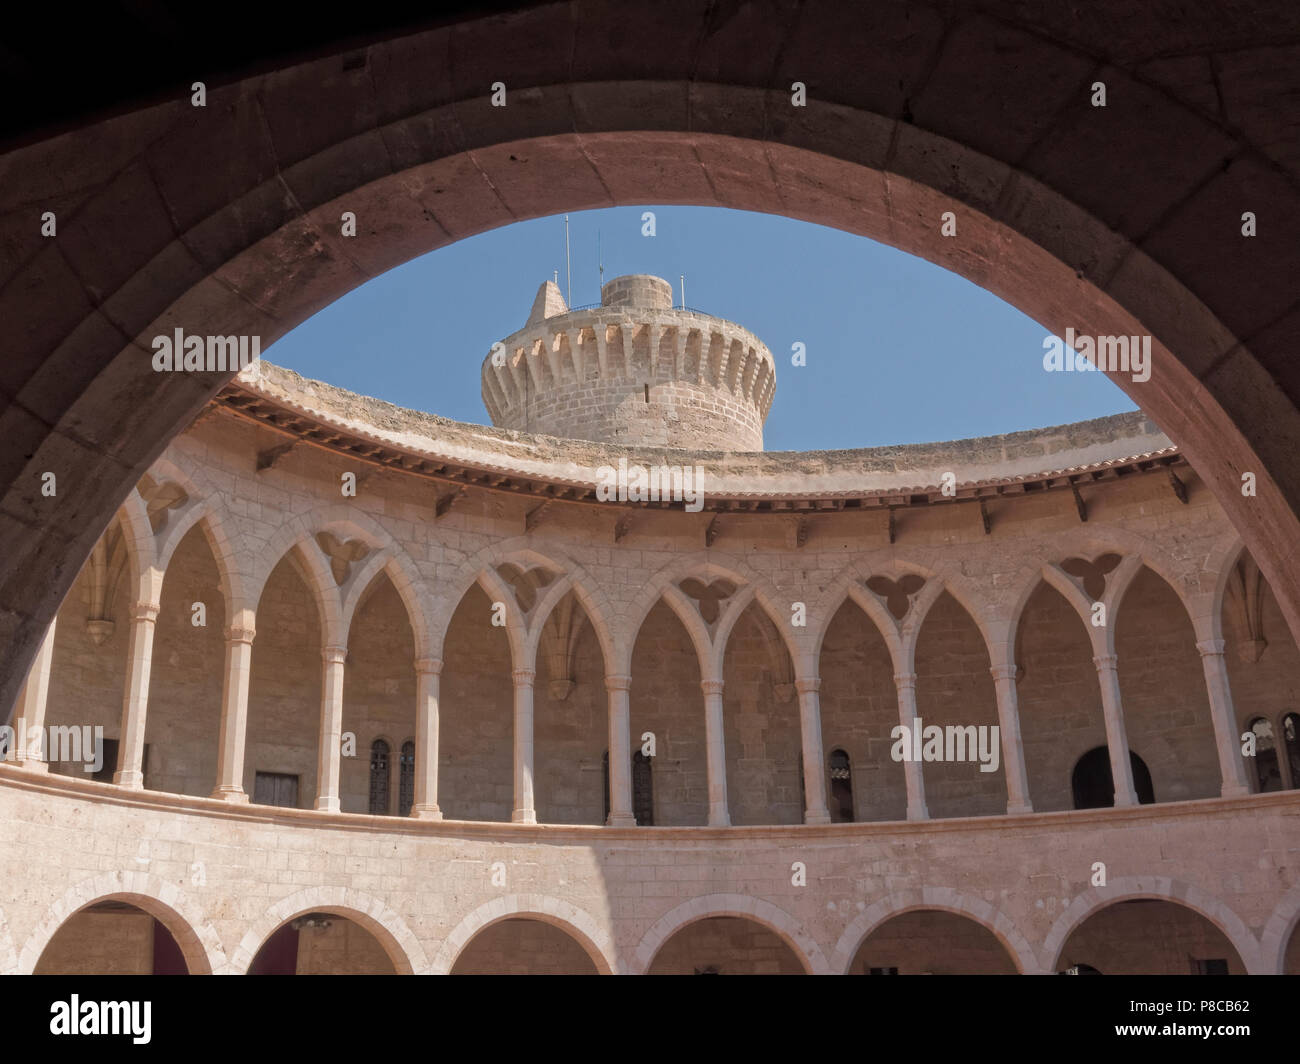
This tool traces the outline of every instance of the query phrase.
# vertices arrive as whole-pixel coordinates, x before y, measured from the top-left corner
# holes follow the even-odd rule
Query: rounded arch
[[[327,912],[353,921],[372,934],[390,959],[397,974],[419,974],[427,968],[426,954],[421,944],[400,916],[378,899],[350,888],[322,886],[304,889],[273,904],[246,932],[231,957],[227,968],[228,974],[246,974],[264,943],[279,928],[290,920],[309,912]]]
[[[1259,957],[1261,974],[1284,974],[1285,959],[1290,940],[1300,926],[1300,882],[1287,891],[1274,909],[1261,932]]]
[[[70,888],[51,906],[28,938],[18,958],[17,967],[18,974],[32,974],[47,945],[68,918],[91,904],[104,901],[121,901],[136,906],[163,924],[179,946],[190,974],[213,974],[221,971],[226,964],[226,957],[218,936],[200,907],[173,885],[145,872],[126,871],[106,873],[83,881]]]
[[[1262,973],[1259,945],[1243,921],[1222,901],[1200,887],[1164,877],[1115,877],[1104,887],[1089,887],[1075,897],[1054,923],[1040,949],[1042,971],[1057,972],[1063,949],[1071,934],[1096,912],[1122,901],[1145,899],[1165,900],[1181,904],[1207,919],[1225,935],[1236,950],[1248,973]]]
[[[631,970],[635,975],[648,973],[658,951],[671,936],[683,928],[698,921],[712,917],[728,916],[754,920],[775,933],[790,947],[808,972],[815,975],[832,973],[820,946],[792,915],[766,900],[740,894],[717,893],[698,897],[677,906],[658,919],[643,936],[631,957]]]
[[[872,932],[889,920],[909,912],[924,910],[938,910],[969,918],[993,934],[1009,955],[1022,975],[1041,972],[1036,954],[1026,937],[1011,919],[984,899],[949,888],[927,887],[891,893],[873,903],[851,921],[838,939],[830,960],[831,968],[836,974],[848,974],[856,953]]]
[[[784,213],[888,242],[961,273],[1060,333],[1071,319],[1098,335],[1153,335],[1151,369],[1162,385],[1144,391],[1127,374],[1112,374],[1192,455],[1215,494],[1236,513],[1273,581],[1293,631],[1300,631],[1300,586],[1286,546],[1297,541],[1300,483],[1291,467],[1290,434],[1267,426],[1297,422],[1282,331],[1265,328],[1291,306],[1268,284],[1244,310],[1238,297],[1251,275],[1211,278],[1198,241],[1178,239],[1259,171],[1259,147],[1188,93],[1159,91],[1120,65],[1108,78],[1149,103],[1154,137],[1125,133],[1144,159],[1176,135],[1191,148],[1163,180],[1092,182],[1026,146],[1091,134],[1080,111],[1050,105],[1014,136],[988,127],[984,108],[953,116],[944,103],[968,73],[970,49],[944,49],[941,42],[972,34],[977,48],[1013,45],[1087,69],[1102,43],[1095,28],[1070,41],[1047,41],[1042,21],[1029,16],[990,23],[974,12],[915,6],[911,46],[893,57],[899,81],[855,77],[856,43],[895,40],[901,12],[891,5],[869,19],[845,23],[842,13],[792,9],[755,32],[753,16],[718,21],[713,10],[661,24],[628,80],[586,81],[568,57],[584,51],[565,12],[543,7],[504,21],[465,16],[417,34],[382,34],[368,47],[372,76],[338,85],[338,105],[314,138],[287,138],[276,153],[280,171],[293,173],[293,200],[250,221],[239,207],[272,186],[264,165],[215,176],[194,162],[176,100],[115,117],[129,129],[166,128],[143,148],[139,164],[168,179],[139,193],[141,216],[165,218],[108,265],[86,262],[77,279],[96,299],[61,299],[41,337],[47,359],[15,395],[46,396],[46,415],[22,427],[20,446],[39,470],[109,452],[120,470],[132,470],[208,398],[179,374],[157,374],[115,332],[85,328],[91,303],[131,281],[140,298],[132,321],[191,320],[197,332],[259,331],[265,345],[360,280],[489,225],[584,206],[669,200]],[[340,181],[338,147],[383,127],[435,126],[482,93],[473,66],[400,93],[402,73],[436,64],[454,33],[498,55],[522,40],[556,39],[521,80],[529,105],[511,122],[478,124],[461,144],[417,136],[397,165],[362,166]],[[277,129],[344,47],[338,42],[310,59],[214,87],[212,109],[231,125],[233,154],[253,161],[264,155],[264,126],[241,119],[253,99]],[[773,86],[772,70],[793,68],[824,39],[848,39],[850,46],[818,53],[832,98],[812,96],[799,123],[756,122],[754,117],[788,108],[788,95]],[[199,222],[235,236],[205,269],[240,279],[224,287],[168,269],[158,250]],[[348,254],[328,237],[341,195],[394,230],[359,267],[335,268]],[[68,586],[61,578],[24,603],[25,579],[9,592],[25,618],[11,652],[25,665],[52,603]],[[668,101],[655,144],[664,166],[626,166],[645,145],[646,132],[630,129],[628,99]],[[13,149],[14,168],[38,172],[70,147],[66,136]],[[518,146],[534,155],[532,176],[504,207],[495,191]],[[450,220],[431,226],[404,225],[430,187],[456,191],[438,202]],[[57,338],[76,336],[85,382],[58,383]],[[43,513],[41,527],[77,528],[69,518],[107,505],[62,498]],[[965,239],[944,242],[926,221],[954,204],[966,213]],[[17,571],[39,555],[26,529],[9,531],[0,549]],[[112,183],[91,180],[76,196],[75,213],[107,212]],[[96,148],[93,119],[82,116],[89,142],[79,163],[87,173],[113,172],[108,148]],[[1276,238],[1266,248],[1273,278],[1291,276],[1292,242]],[[1294,217],[1295,189],[1283,179],[1265,193],[1276,216]],[[1011,105],[1020,82],[993,72],[989,98]],[[1259,473],[1258,505],[1241,506],[1239,470]],[[1222,26],[1210,15],[1189,19],[1189,31],[1213,42]],[[1189,195],[1223,158],[1234,161],[1213,179],[1219,195]],[[74,409],[85,415],[80,439],[73,441],[60,428]],[[461,184],[450,178],[471,154],[478,180]],[[1172,237],[1138,252],[1157,221]],[[148,419],[120,396],[151,395]],[[625,17],[649,26],[648,4],[635,3]],[[20,315],[20,326],[51,309],[38,300]],[[33,253],[15,276],[20,280],[42,260]],[[732,62],[738,39],[746,40],[747,62]],[[5,684],[16,684],[24,669],[4,667]],[[1237,368],[1231,373],[1204,373],[1224,359]],[[598,23],[583,30],[602,42],[609,31]],[[689,106],[701,90],[718,106]],[[1268,43],[1262,26],[1242,46]],[[67,548],[70,557],[86,544],[80,535]],[[353,106],[365,94],[384,106]],[[993,252],[973,256],[972,240]],[[28,579],[49,582],[45,566]]]
[[[534,919],[556,927],[570,936],[582,947],[602,975],[614,974],[622,971],[611,934],[586,912],[566,901],[546,895],[524,895],[512,894],[502,896],[480,905],[462,918],[444,940],[429,968],[429,974],[449,974],[465,946],[481,931],[502,921],[513,918]]]

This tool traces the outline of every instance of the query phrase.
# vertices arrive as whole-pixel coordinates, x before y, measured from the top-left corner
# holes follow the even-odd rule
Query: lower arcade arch
[[[1184,975],[1247,974],[1249,966],[1229,937],[1211,919],[1191,906],[1168,898],[1138,897],[1117,900],[1091,912],[1070,931],[1056,957],[1052,970],[1063,974],[1081,972],[1109,975]]]
[[[325,906],[300,912],[283,921],[260,942],[244,974],[251,975],[378,975],[413,974],[413,965],[392,935],[372,918],[342,906]]]
[[[143,895],[122,893],[97,898],[63,918],[45,940],[29,972],[38,975],[168,975],[211,974],[212,969],[204,947],[185,919],[157,900]],[[27,953],[35,952],[29,945]]]
[[[1012,975],[1021,973],[1015,958],[994,932],[971,916],[939,908],[916,908],[890,916],[874,926],[857,947],[846,974],[895,975],[935,974],[940,975]]]
[[[582,942],[559,924],[530,915],[521,914],[507,917],[483,927],[461,949],[450,971],[453,975],[601,975],[601,970]]]
[[[736,915],[715,915],[702,917],[678,928],[659,947],[645,973],[649,975],[796,975],[810,974],[806,963],[784,937],[764,923],[751,917]]]

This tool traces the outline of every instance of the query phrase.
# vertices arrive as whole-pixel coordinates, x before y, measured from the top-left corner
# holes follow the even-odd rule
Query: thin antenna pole
[[[570,245],[569,236],[569,217],[566,213],[565,218],[566,271],[566,303],[571,306],[572,304]]]
[[[686,306],[685,287],[685,283],[684,274],[680,275],[681,289],[681,306],[684,310]]]

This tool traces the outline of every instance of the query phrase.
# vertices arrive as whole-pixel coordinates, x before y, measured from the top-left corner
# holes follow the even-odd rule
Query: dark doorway
[[[1072,784],[1075,809],[1110,807],[1114,805],[1114,784],[1111,770],[1108,747],[1101,746],[1093,749],[1084,754],[1075,765],[1072,776]],[[1144,761],[1130,750],[1131,767],[1136,794],[1140,804],[1154,804],[1154,793],[1150,773]]]
[[[846,823],[854,821],[854,808],[852,791],[851,768],[849,755],[842,748],[831,751],[829,767],[831,804],[829,812],[833,823]]]

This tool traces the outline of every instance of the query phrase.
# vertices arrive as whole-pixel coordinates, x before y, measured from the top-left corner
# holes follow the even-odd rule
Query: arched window
[[[377,738],[372,744],[370,766],[369,813],[373,815],[387,815],[390,807],[389,792],[390,771],[389,766],[390,748],[387,742]]]
[[[1089,751],[1079,758],[1072,773],[1072,785],[1075,809],[1110,807],[1114,805],[1114,785],[1108,747],[1100,746]],[[1130,750],[1130,759],[1135,791],[1140,804],[1153,804],[1155,800],[1150,772],[1143,760]]]
[[[415,745],[413,741],[407,739],[401,746],[399,761],[399,815],[404,816],[410,815],[413,804],[415,777]]]
[[[854,822],[854,806],[853,802],[850,758],[846,751],[837,748],[831,751],[829,768],[830,786],[830,815],[833,823]]]
[[[1285,758],[1290,771],[1291,788],[1300,788],[1300,714],[1292,712],[1284,715],[1282,719],[1282,742]]]
[[[1260,716],[1250,721],[1249,728],[1255,739],[1254,769],[1257,792],[1262,793],[1283,790],[1281,771],[1272,723],[1264,717]]]

